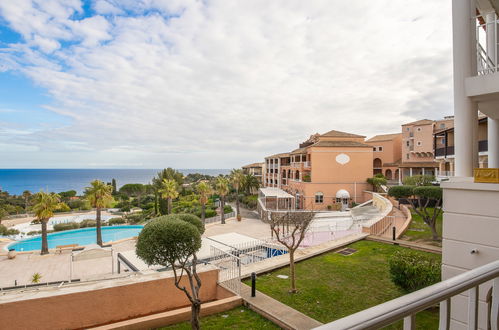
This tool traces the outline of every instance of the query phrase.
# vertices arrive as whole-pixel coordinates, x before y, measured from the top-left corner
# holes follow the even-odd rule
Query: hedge
[[[413,292],[433,284],[440,282],[441,278],[441,264],[436,258],[409,250],[402,250],[394,253],[389,259],[389,268],[392,281],[398,286],[407,292]]]
[[[53,227],[54,231],[58,232],[59,231],[63,231],[68,230],[77,229],[80,227],[78,223],[74,222],[69,222],[67,223],[63,223],[55,224]]]

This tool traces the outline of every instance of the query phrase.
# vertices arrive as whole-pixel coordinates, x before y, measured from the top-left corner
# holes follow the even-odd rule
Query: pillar
[[[413,170],[411,166],[409,169],[409,176],[413,176]]]
[[[402,178],[401,180],[402,176],[402,170],[404,169],[400,168],[399,167],[398,176],[398,184],[401,185],[402,185]]]
[[[474,144],[477,144],[476,132],[473,127],[476,125],[477,107],[466,95],[465,90],[465,78],[476,75],[476,54],[474,17],[476,9],[474,1],[466,0],[452,0],[452,7],[453,37],[453,65],[454,87],[455,141],[455,148],[456,176],[469,177],[473,176],[474,155],[473,157]]]
[[[422,167],[422,175],[425,175],[425,169],[426,168]]]
[[[499,168],[499,119],[494,119],[489,117],[488,120],[488,168]]]

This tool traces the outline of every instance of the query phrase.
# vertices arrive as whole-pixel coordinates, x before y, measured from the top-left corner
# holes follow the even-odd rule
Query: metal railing
[[[423,289],[359,312],[316,328],[320,330],[333,329],[378,329],[403,319],[404,330],[415,329],[415,317],[417,313],[437,304],[440,303],[440,314],[439,329],[450,329],[451,309],[451,298],[468,290],[468,329],[478,329],[479,286],[492,279],[492,289],[487,307],[490,312],[487,317],[487,326],[492,330],[497,330],[499,322],[499,260],[493,262],[461,274]]]
[[[493,13],[483,15],[476,16],[477,25],[476,23],[476,41],[477,63],[477,74],[482,75],[491,74],[499,71],[498,56],[498,41],[497,33],[499,21],[497,14]]]
[[[207,218],[205,218],[204,223],[205,224],[213,223],[222,221],[221,220],[221,215],[218,215],[213,217]],[[224,214],[224,219],[228,219],[236,216],[235,213],[235,211],[232,211],[232,212]]]
[[[240,295],[241,279],[241,258],[231,253],[217,248],[213,246],[210,246],[210,253],[211,255],[209,263],[215,266],[219,269],[218,278],[219,284],[236,294]]]

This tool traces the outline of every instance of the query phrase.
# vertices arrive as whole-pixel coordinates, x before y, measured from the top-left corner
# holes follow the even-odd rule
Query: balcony
[[[440,322],[439,329],[451,329],[451,298],[467,292],[468,308],[468,329],[477,329],[479,317],[479,287],[492,279],[491,299],[486,304],[486,308],[490,313],[487,320],[487,328],[497,330],[499,322],[499,260],[493,262],[458,275],[449,279],[420,290],[365,310],[319,327],[314,329],[320,330],[339,329],[379,329],[403,319],[404,329],[416,329],[415,314],[440,303]]]
[[[497,48],[498,41],[497,32],[497,24],[499,24],[498,16],[494,12],[486,15],[480,15],[476,17],[476,31],[477,73],[479,75],[493,74],[499,71]]]
[[[446,147],[440,148],[435,149],[435,157],[440,157],[453,156],[454,154],[454,146],[450,146]]]

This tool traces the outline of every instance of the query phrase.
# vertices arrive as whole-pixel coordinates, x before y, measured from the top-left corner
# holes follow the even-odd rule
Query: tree
[[[74,190],[68,190],[70,191],[60,192],[59,195],[60,197],[65,200],[69,200],[71,197],[75,197],[77,194],[78,193]]]
[[[367,183],[371,184],[373,187],[373,191],[376,192],[380,192],[381,190],[381,186],[383,186],[387,184],[387,180],[380,172],[373,177],[367,179]]]
[[[145,185],[141,184],[124,184],[119,190],[120,194],[125,194],[130,197],[134,197],[137,198],[137,202],[140,208],[140,203],[142,195],[146,192],[146,188]]]
[[[290,293],[295,293],[298,291],[296,287],[296,278],[294,256],[295,252],[305,238],[305,235],[314,217],[314,212],[290,212],[282,213],[272,212],[270,219],[270,227],[278,242],[284,245],[288,250],[290,265],[290,276],[291,286]]]
[[[430,186],[435,181],[435,177],[432,175],[413,175],[415,176],[406,177],[402,180],[404,185],[413,186]]]
[[[242,187],[244,183],[245,179],[245,175],[241,169],[233,169],[230,174],[230,180],[233,187],[236,191],[236,211],[238,220],[242,219],[241,218],[240,212],[239,191]]]
[[[155,214],[159,215],[163,213],[162,210],[162,206],[163,206],[160,202],[160,195],[159,190],[162,189],[163,181],[165,179],[171,180],[175,180],[178,185],[182,185],[184,179],[182,173],[171,168],[167,168],[157,173],[157,176],[152,179],[152,185],[155,197],[155,205],[154,203]]]
[[[229,183],[228,179],[222,176],[218,176],[220,177],[217,177],[216,186],[215,184],[216,193],[220,196],[220,200],[221,206],[220,205],[221,211],[221,223],[225,225],[225,213],[224,215],[225,199],[226,197],[229,192]]]
[[[112,189],[112,193],[113,195],[116,194],[117,190],[117,185],[115,177],[114,179],[113,177],[111,183]]]
[[[433,240],[439,240],[440,238],[436,228],[436,220],[442,209],[442,189],[437,186],[394,186],[389,189],[388,195],[400,200],[402,198],[406,198],[409,202],[414,210],[430,228]],[[430,208],[430,204],[434,204],[432,209]],[[414,197],[416,198],[409,198]]]
[[[3,218],[4,218],[10,214],[4,209],[5,208],[0,207],[0,225],[1,223]]]
[[[24,199],[25,212],[26,214],[28,213],[29,199],[32,195],[32,194],[29,190],[25,190],[22,195]]]
[[[244,189],[249,196],[252,192],[252,191],[257,190],[260,186],[260,184],[257,178],[253,174],[249,174],[244,176]]]
[[[59,206],[60,202],[60,198],[58,194],[52,193],[48,193],[41,191],[33,195],[33,203],[34,201],[33,211],[37,219],[41,222],[42,230],[42,241],[41,254],[43,255],[49,253],[48,249],[47,230],[47,224],[50,219],[54,214],[54,212]]]
[[[204,181],[202,181],[197,185],[196,189],[199,195],[199,199],[201,206],[201,219],[204,224],[205,219],[206,203],[208,202],[208,198],[209,198],[213,191],[211,187],[208,182]]]
[[[189,222],[184,221],[176,215],[172,215],[154,219],[145,225],[138,238],[136,246],[136,255],[149,265],[159,265],[172,268],[175,280],[175,286],[180,290],[184,292],[191,304],[191,325],[192,329],[200,329],[199,317],[201,302],[199,292],[201,285],[201,280],[197,273],[197,258],[196,253],[201,247],[201,234],[196,226]],[[203,225],[200,220],[196,217],[199,225]],[[186,287],[185,282],[189,283],[189,288]]]
[[[85,192],[86,197],[92,207],[96,209],[96,233],[97,237],[96,239],[99,246],[103,245],[102,239],[101,220],[101,209],[104,208],[109,207],[113,201],[112,192],[112,186],[108,185],[103,182],[99,180],[95,180],[91,182],[91,187],[86,187]]]
[[[160,189],[159,188],[159,193],[161,197],[167,200],[167,214],[171,214],[172,206],[172,200],[178,197],[179,196],[178,189],[177,191],[178,186],[176,181],[172,179],[163,179],[163,182]]]

